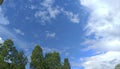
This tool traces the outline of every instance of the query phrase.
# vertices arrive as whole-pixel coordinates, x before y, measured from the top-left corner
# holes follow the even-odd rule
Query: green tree
[[[45,56],[46,68],[47,69],[61,69],[62,65],[61,67],[61,60],[58,52],[55,52],[51,53],[47,53]]]
[[[12,49],[14,44],[12,40],[8,39],[6,40],[5,40],[1,48],[1,54],[3,57],[3,61],[4,59],[5,64],[4,64],[6,67],[11,69],[12,67],[12,65],[13,61],[12,63],[13,57],[12,56],[13,52]],[[7,66],[6,64],[7,62]]]
[[[5,61],[4,63],[4,58],[1,54],[0,56],[0,69],[7,69],[5,68],[9,66],[8,65]]]
[[[42,49],[39,45],[36,45],[36,46],[33,51],[32,53],[30,67],[32,69],[44,69],[45,65],[44,67],[44,61]]]
[[[120,69],[120,64],[117,64],[115,67],[115,69]]]
[[[24,54],[23,52],[18,52],[15,46],[14,45],[13,41],[9,39],[7,39],[7,41],[6,39],[0,48],[0,58],[1,64],[0,65],[5,66],[5,68],[0,68],[0,69],[25,69],[25,65],[27,64],[27,59]],[[21,67],[22,67],[23,68],[21,68]]]
[[[71,69],[70,64],[68,58],[65,58],[64,61],[63,69]]]
[[[25,69],[25,67],[28,61],[26,56],[25,56],[23,51],[22,51],[18,52],[18,53],[15,58],[13,65],[14,69]]]
[[[0,69],[7,69],[8,65],[4,60],[3,51],[2,45],[3,46],[4,45],[0,44]]]

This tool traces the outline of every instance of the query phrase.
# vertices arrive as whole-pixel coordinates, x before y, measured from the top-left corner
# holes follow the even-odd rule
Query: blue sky
[[[120,62],[119,61],[119,57],[120,57],[119,53],[120,49],[119,50],[120,40],[120,35],[119,37],[120,32],[118,32],[120,29],[120,19],[119,21],[120,13],[120,9],[119,11],[120,5],[119,6],[120,1],[118,0],[113,1],[111,0],[73,0],[22,0],[17,0],[19,1],[13,0],[5,0],[2,6],[0,6],[0,42],[2,42],[6,39],[11,39],[15,42],[15,46],[20,50],[24,50],[26,55],[30,58],[31,53],[35,45],[38,44],[43,48],[44,52],[44,53],[49,52],[56,51],[60,52],[60,54],[63,61],[63,58],[68,57],[70,61],[72,69],[106,69],[109,65],[109,69],[114,69],[114,65],[115,65]],[[115,11],[112,10],[117,10]],[[103,59],[101,60],[98,59]]]

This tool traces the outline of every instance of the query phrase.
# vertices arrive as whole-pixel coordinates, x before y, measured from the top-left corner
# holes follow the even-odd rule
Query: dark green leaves
[[[60,57],[58,52],[55,52],[51,53],[47,53],[45,56],[45,60],[47,67],[46,65],[47,69],[61,69],[62,67]]]
[[[27,64],[27,57],[25,56],[23,51],[19,51],[21,52],[17,51],[17,50],[15,46],[14,45],[13,41],[9,39],[5,41],[4,42],[0,47],[0,69],[25,69],[25,65]]]
[[[44,57],[43,55],[43,52],[41,47],[38,45],[37,44],[32,52],[30,65],[30,69],[70,69],[70,64],[67,58],[64,59],[64,63],[63,65],[61,61],[60,54],[58,52],[54,52],[46,53]],[[25,56],[23,51],[18,51],[14,45],[13,41],[9,39],[7,40],[5,40],[4,43],[0,44],[0,69],[25,69],[25,67],[28,61],[26,56]]]
[[[71,69],[70,64],[68,58],[65,58],[64,61],[63,69]]]
[[[42,48],[38,45],[37,44],[32,53],[30,67],[32,69],[44,69],[44,60],[43,59]]]
[[[68,59],[65,59],[64,65],[62,67],[62,64],[60,56],[58,52],[50,52],[45,54],[45,56],[43,56],[42,48],[38,45],[37,44],[32,53],[30,67],[32,69],[64,69],[62,68],[66,69],[70,69],[70,65]]]

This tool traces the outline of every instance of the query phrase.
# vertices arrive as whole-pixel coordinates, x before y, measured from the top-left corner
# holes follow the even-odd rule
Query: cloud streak
[[[120,30],[119,32],[120,28],[120,8],[119,10],[120,6],[120,0],[113,0],[115,1],[111,0],[81,0],[81,4],[86,7],[89,11],[90,12],[90,16],[88,22],[88,23],[85,28],[86,32],[86,36],[89,37],[93,37],[89,39],[87,39],[87,41],[85,41],[88,46],[89,46],[88,49],[89,50],[91,49],[96,50],[100,52],[105,52],[105,54],[101,54],[89,57],[88,60],[87,59],[84,65],[85,69],[114,69],[113,67],[110,67],[116,63],[110,64],[112,63],[108,63],[110,62],[104,64],[104,62],[106,62],[110,60],[111,59],[116,59],[118,60],[113,60],[113,62],[118,62],[119,60],[116,58],[120,57],[120,55],[115,53],[120,53]],[[106,59],[104,59],[105,58],[107,57],[107,54],[109,54],[113,56],[115,58],[109,57]],[[93,62],[92,66],[91,64],[86,64],[87,62],[91,62],[94,61],[95,61],[95,63]],[[101,58],[103,55],[103,60],[102,58],[101,60],[97,60],[97,58]],[[112,52],[110,51],[114,51],[114,53]],[[86,42],[88,41],[90,42]],[[100,65],[99,63],[100,61]],[[115,54],[117,55],[114,55]]]
[[[19,48],[23,49],[26,48],[27,48],[27,43],[21,40],[16,36],[18,35],[15,35],[15,33],[13,31],[6,27],[6,25],[9,25],[10,24],[9,20],[5,17],[3,12],[4,12],[0,6],[0,38],[1,36],[0,41],[4,42],[3,41],[1,38],[6,39],[12,39],[15,43],[19,45],[18,49]],[[18,30],[18,32],[19,32],[19,31]]]
[[[56,33],[54,32],[47,32],[46,35],[47,38],[55,38],[56,37]]]
[[[20,29],[14,28],[14,30],[17,34],[24,35],[24,31],[23,33]]]
[[[39,9],[39,11],[36,11],[35,16],[35,17],[39,17],[42,21],[42,22],[46,23],[44,22],[49,21],[52,19],[55,19],[56,17],[60,12],[59,8],[57,7],[53,7],[54,0],[43,0],[45,1],[41,2],[42,9]],[[38,8],[39,8],[39,7],[38,6]]]
[[[80,23],[79,15],[77,14],[72,13],[74,12],[67,11],[63,9],[61,9],[61,13],[62,11],[68,18],[71,22],[78,24]]]

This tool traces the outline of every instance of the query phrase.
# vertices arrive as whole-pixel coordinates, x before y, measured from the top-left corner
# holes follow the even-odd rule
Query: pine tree
[[[62,65],[61,67],[61,62],[60,57],[58,52],[55,52],[51,53],[47,53],[45,56],[46,66],[47,64],[46,68],[47,67],[46,69],[61,69]]]
[[[70,64],[68,58],[65,58],[64,61],[63,69],[71,69]]]
[[[32,69],[44,69],[44,62],[43,57],[42,48],[38,45],[37,44],[32,53],[30,67]]]

